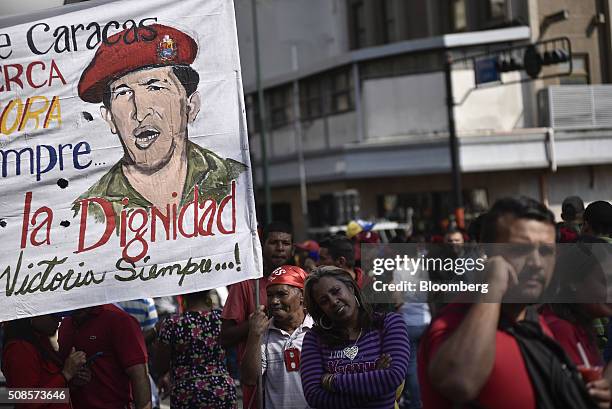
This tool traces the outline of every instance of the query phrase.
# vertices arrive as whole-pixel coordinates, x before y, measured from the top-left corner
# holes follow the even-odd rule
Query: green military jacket
[[[231,159],[223,159],[211,151],[203,148],[188,140],[187,145],[187,173],[180,205],[184,205],[193,199],[195,186],[198,186],[200,204],[209,198],[218,202],[230,193],[231,181],[236,179],[238,175],[246,170],[246,165]],[[98,181],[74,201],[72,209],[76,218],[81,208],[80,200],[91,198],[103,198],[112,204],[117,222],[121,211],[125,208],[148,208],[153,205],[130,185],[122,170],[123,159],[118,162]],[[94,217],[99,222],[105,222],[104,213],[100,206],[90,203],[87,214]],[[122,202],[124,198],[130,199],[125,207]]]

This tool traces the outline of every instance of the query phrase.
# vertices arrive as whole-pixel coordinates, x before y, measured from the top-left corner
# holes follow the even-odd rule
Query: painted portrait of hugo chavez
[[[73,202],[75,217],[81,208],[82,199],[100,198],[111,204],[117,215],[124,208],[164,208],[168,205],[183,206],[193,199],[196,189],[199,203],[211,199],[218,202],[230,193],[232,182],[248,167],[237,161],[222,157],[188,139],[188,125],[194,122],[200,110],[201,99],[198,92],[199,74],[191,66],[197,55],[198,45],[191,36],[175,28],[154,23],[135,33],[119,32],[100,45],[91,61],[82,74],[78,86],[79,97],[85,102],[101,104],[100,113],[114,135],[118,136],[124,151],[123,157],[93,185]],[[97,221],[104,222],[105,216],[102,207],[89,202],[87,215],[93,215]]]

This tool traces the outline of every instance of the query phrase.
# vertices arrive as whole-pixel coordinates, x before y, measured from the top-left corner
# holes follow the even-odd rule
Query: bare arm
[[[126,369],[126,373],[130,379],[134,398],[135,406],[136,409],[151,409],[152,406],[151,401],[151,393],[150,386],[146,364],[137,364]]]
[[[500,257],[492,257],[488,265],[489,283],[489,293],[487,299],[473,305],[461,323],[449,338],[444,341],[434,355],[427,368],[430,381],[442,395],[454,402],[466,402],[476,398],[490,375],[495,361],[496,343],[496,333],[501,311],[501,303],[486,303],[490,300],[500,301],[505,293],[510,282],[516,282],[516,274],[510,264]]]
[[[263,306],[260,306],[260,309],[250,317],[248,322],[250,327],[243,359],[241,365],[241,382],[247,385],[257,385],[257,381],[262,371],[262,365],[261,338],[269,325],[270,319],[268,319],[263,311]]]
[[[476,398],[480,390],[489,376],[495,360],[495,340],[498,321],[501,308],[500,304],[481,304],[473,305],[470,310],[454,333],[441,345],[428,366],[428,374],[431,382],[441,394],[455,402],[465,402]]]
[[[221,330],[219,337],[219,341],[220,345],[226,348],[234,346],[246,340],[248,335],[249,329],[249,325],[248,321],[244,321],[239,324],[234,320],[228,320],[222,319]]]

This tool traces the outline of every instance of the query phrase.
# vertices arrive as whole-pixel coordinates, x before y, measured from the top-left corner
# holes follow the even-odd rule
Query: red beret
[[[185,33],[174,28],[158,24],[148,25],[145,29],[139,27],[136,35],[132,32],[133,28],[124,30],[109,37],[106,42],[102,42],[94,57],[82,74],[78,86],[78,93],[81,99],[87,102],[94,103],[102,102],[105,89],[109,82],[118,78],[130,72],[146,67],[181,65],[188,65],[194,62],[197,53],[198,47],[194,39]]]
[[[271,275],[268,277],[268,281],[267,285],[285,284],[296,287],[302,289],[304,288],[304,284],[307,274],[304,270],[298,267],[289,265],[283,265],[273,271]]]

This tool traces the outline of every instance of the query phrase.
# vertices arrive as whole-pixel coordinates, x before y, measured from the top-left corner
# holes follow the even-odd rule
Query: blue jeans
[[[419,342],[422,335],[426,329],[428,325],[407,325],[407,329],[409,340],[410,350],[410,354],[406,376],[405,384],[403,393],[404,399],[407,403],[402,406],[405,409],[420,409],[422,406],[419,386],[417,374],[417,354]]]

